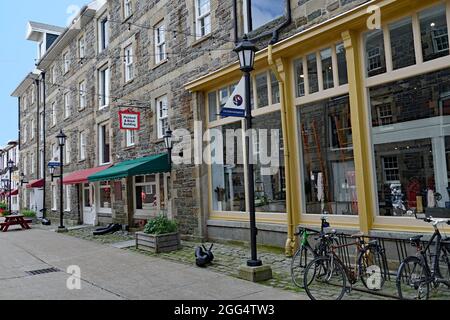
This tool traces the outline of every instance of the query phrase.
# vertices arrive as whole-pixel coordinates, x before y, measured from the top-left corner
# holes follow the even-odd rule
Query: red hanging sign
[[[120,129],[123,130],[140,130],[140,112],[135,112],[131,110],[126,110],[124,111],[120,111],[119,114]]]

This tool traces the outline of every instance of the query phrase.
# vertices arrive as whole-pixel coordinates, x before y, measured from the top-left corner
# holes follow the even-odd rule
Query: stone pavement
[[[306,299],[305,295],[281,290],[248,282],[208,270],[201,269],[193,266],[144,255],[128,250],[123,250],[107,245],[41,229],[34,229],[27,231],[13,231],[0,234],[0,299],[22,299],[49,300],[70,299],[77,300],[100,299],[140,299],[169,300],[183,299],[205,300],[232,299],[259,300],[299,300]],[[72,264],[81,267],[82,290],[68,290],[66,284],[70,275],[65,272]],[[26,271],[32,271],[56,267],[60,272],[30,275]]]

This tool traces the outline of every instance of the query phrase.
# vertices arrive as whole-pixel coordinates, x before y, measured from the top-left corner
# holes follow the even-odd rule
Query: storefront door
[[[83,184],[82,188],[83,214],[83,224],[88,225],[96,225],[96,210],[92,200],[93,198],[93,186],[89,184]]]

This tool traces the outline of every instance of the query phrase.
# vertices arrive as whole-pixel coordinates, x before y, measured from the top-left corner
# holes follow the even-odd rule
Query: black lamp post
[[[15,164],[13,160],[11,159],[10,159],[7,164],[8,164],[9,174],[9,181],[8,185],[9,189],[9,214],[12,214],[12,203],[11,199],[12,195],[11,196],[12,190],[12,172],[14,168]]]
[[[60,149],[60,164],[59,162],[60,170],[60,175],[56,176],[55,174],[54,176],[55,169],[54,165],[49,167],[49,173],[50,171],[52,181],[53,181],[55,177],[60,179],[60,226],[58,227],[59,231],[65,231],[66,229],[64,225],[63,217],[64,215],[63,188],[63,168],[64,164],[63,159],[63,149],[65,145],[67,136],[64,134],[62,130],[61,130],[57,137]]]
[[[172,170],[172,158],[173,140],[173,133],[169,126],[169,128],[164,136],[164,139],[166,147],[168,153],[168,157],[169,171],[170,173]]]
[[[242,42],[238,44],[234,51],[238,54],[240,64],[240,68],[244,75],[245,85],[245,97],[246,115],[245,119],[246,127],[246,131],[249,132],[252,128],[252,116],[250,92],[251,82],[250,74],[254,69],[255,56],[257,49],[253,43],[247,39],[247,35],[244,35]],[[247,266],[252,267],[257,267],[262,266],[262,261],[257,258],[257,234],[255,208],[254,172],[254,167],[250,152],[250,148],[252,141],[250,135],[247,133],[246,138],[247,173],[248,171],[249,187],[249,209],[250,221],[251,243],[251,260],[247,260]]]

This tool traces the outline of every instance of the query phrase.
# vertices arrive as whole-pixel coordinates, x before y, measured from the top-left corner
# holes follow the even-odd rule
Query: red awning
[[[43,188],[44,186],[44,179],[40,179],[38,180],[34,180],[29,183],[26,187],[29,189],[38,188]]]
[[[9,197],[11,195],[12,196],[17,196],[19,192],[19,190],[18,189],[12,190],[10,195],[9,193],[8,191],[6,195]]]
[[[104,166],[93,168],[83,170],[71,173],[64,177],[63,182],[63,184],[68,185],[79,184],[84,183],[88,183],[88,177],[94,174],[107,169],[111,166],[109,164],[108,166]]]

